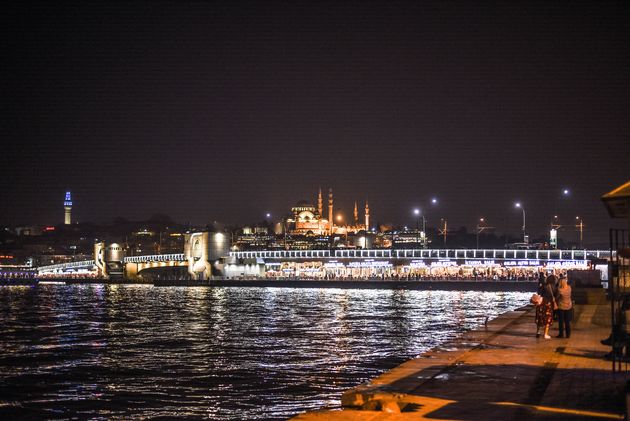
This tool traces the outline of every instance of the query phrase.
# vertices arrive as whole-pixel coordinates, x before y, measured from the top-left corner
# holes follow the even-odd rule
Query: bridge
[[[188,264],[182,252],[178,254],[169,254],[147,255],[124,257],[123,262],[125,267],[135,265],[135,272],[136,274],[145,269],[150,268],[166,267],[171,266],[187,266]],[[52,275],[57,274],[97,272],[96,260],[81,261],[42,266],[37,268],[38,275]]]
[[[269,267],[292,262],[319,262],[331,266],[367,267],[376,266],[406,265],[411,267],[432,266],[483,266],[530,267],[537,266],[586,268],[593,262],[610,260],[609,250],[538,250],[504,249],[346,249],[324,250],[270,250],[230,251],[219,257],[214,255],[211,265],[208,253],[204,253],[192,247],[187,247],[184,253],[131,256],[122,258],[124,278],[135,279],[148,269],[167,272],[168,268],[186,267],[191,276],[206,280],[212,273],[212,266],[225,277],[240,276],[262,276]],[[97,259],[43,266],[36,268],[39,276],[63,277],[72,274],[83,274],[93,276],[103,276],[97,260],[103,256],[96,255]]]
[[[37,268],[37,275],[43,277],[62,277],[72,275],[92,276],[106,278],[124,278],[133,280],[141,276],[141,272],[149,270],[160,271],[167,274],[177,268],[185,267],[191,279],[207,279],[212,276],[213,266],[210,261],[214,262],[215,271],[220,270],[219,263],[222,256],[227,256],[229,245],[224,234],[219,232],[194,232],[185,234],[184,248],[183,253],[178,253],[132,256],[124,256],[124,250],[122,246],[116,243],[105,244],[104,242],[97,242],[94,246],[94,260],[88,260],[41,266]]]

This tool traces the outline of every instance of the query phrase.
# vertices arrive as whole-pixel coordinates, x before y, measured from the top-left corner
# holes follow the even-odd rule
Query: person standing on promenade
[[[572,306],[571,287],[568,283],[566,275],[560,275],[559,285],[557,291],[556,298],[558,309],[557,309],[559,329],[558,339],[564,337],[569,338],[571,333],[571,328],[570,324],[572,320]]]
[[[538,327],[536,337],[540,337],[540,328],[544,328],[544,339],[552,339],[549,334],[549,329],[553,322],[553,316],[555,299],[553,291],[553,286],[556,282],[556,278],[553,274],[546,278],[545,284],[541,291],[541,295],[543,299],[542,304],[536,307],[536,311],[535,320]]]

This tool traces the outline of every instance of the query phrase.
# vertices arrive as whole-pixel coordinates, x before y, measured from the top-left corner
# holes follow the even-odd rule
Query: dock
[[[577,303],[571,338],[557,338],[557,322],[549,332],[553,339],[535,338],[534,307],[530,306],[506,313],[477,330],[468,332],[453,342],[447,343],[399,366],[364,384],[347,391],[341,397],[342,409],[309,412],[295,416],[293,421],[338,420],[384,421],[403,420],[491,420],[554,419],[589,420],[600,419],[623,420],[626,410],[626,383],[630,378],[627,371],[612,373],[612,363],[604,357],[612,349],[599,343],[610,334],[610,304],[606,302],[604,290],[575,291]]]

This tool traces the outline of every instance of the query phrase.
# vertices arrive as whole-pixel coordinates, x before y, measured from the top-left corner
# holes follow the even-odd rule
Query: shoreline
[[[412,281],[390,280],[386,281],[380,280],[301,280],[297,279],[285,280],[261,280],[243,279],[240,280],[179,281],[167,280],[154,281],[154,286],[163,287],[181,286],[186,287],[260,287],[293,288],[319,288],[360,289],[379,289],[392,290],[396,289],[411,290],[448,290],[489,291],[493,292],[512,291],[535,292],[537,288],[537,282],[525,281],[460,281],[456,280],[448,281]]]
[[[220,279],[199,281],[187,280],[176,280],[172,279],[149,281],[114,280],[92,279],[39,279],[31,285],[51,283],[50,284],[62,283],[68,285],[149,285],[157,287],[236,287],[249,288],[254,287],[277,288],[359,289],[406,290],[443,290],[450,291],[463,290],[467,291],[510,292],[533,292],[537,290],[538,283],[534,281],[447,280],[382,280],[378,279],[372,280],[317,280],[285,279],[281,280],[269,279]]]
[[[609,419],[624,419],[626,381],[630,378],[628,372],[612,375],[611,362],[603,357],[611,348],[600,344],[599,339],[610,333],[610,305],[606,302],[604,290],[589,290],[581,297],[576,297],[577,303],[571,338],[547,340],[535,337],[534,307],[530,305],[505,312],[482,326],[434,348],[342,393],[340,410],[318,410],[301,413],[290,419],[295,421],[346,420],[384,421],[407,417],[411,419],[548,419],[552,416],[562,419],[589,419],[593,417]],[[550,335],[555,336],[557,324],[555,322]]]

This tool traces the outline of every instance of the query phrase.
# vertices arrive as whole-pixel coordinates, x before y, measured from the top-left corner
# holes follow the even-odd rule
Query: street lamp
[[[558,215],[554,215],[552,221],[550,225],[551,225],[551,229],[558,229],[562,226],[559,223]]]
[[[424,214],[420,211],[421,210],[417,208],[413,210],[416,217],[416,230],[417,234],[416,239],[416,243],[420,243],[421,240],[419,238],[420,233],[422,233],[423,237],[422,242],[423,240],[423,249],[426,245],[426,218]],[[420,231],[419,221],[421,217],[422,219],[422,230]]]
[[[487,225],[486,226],[485,219],[480,217],[476,232],[477,236],[477,249],[479,249],[479,235],[485,230],[490,230],[495,228]]]
[[[520,202],[515,203],[515,205],[516,208],[520,208],[522,210],[523,220],[522,230],[523,232],[523,242],[526,243],[526,215],[524,207]]]
[[[479,247],[479,235],[482,231],[484,228],[483,224],[484,222],[484,218],[480,218],[477,226],[476,239],[476,248],[478,251]]]
[[[583,249],[583,220],[578,216],[575,217],[576,221],[576,228],[578,228],[580,233],[580,249]]]
[[[413,212],[416,217],[416,244],[420,243],[419,242],[419,227],[420,211],[417,207]]]

